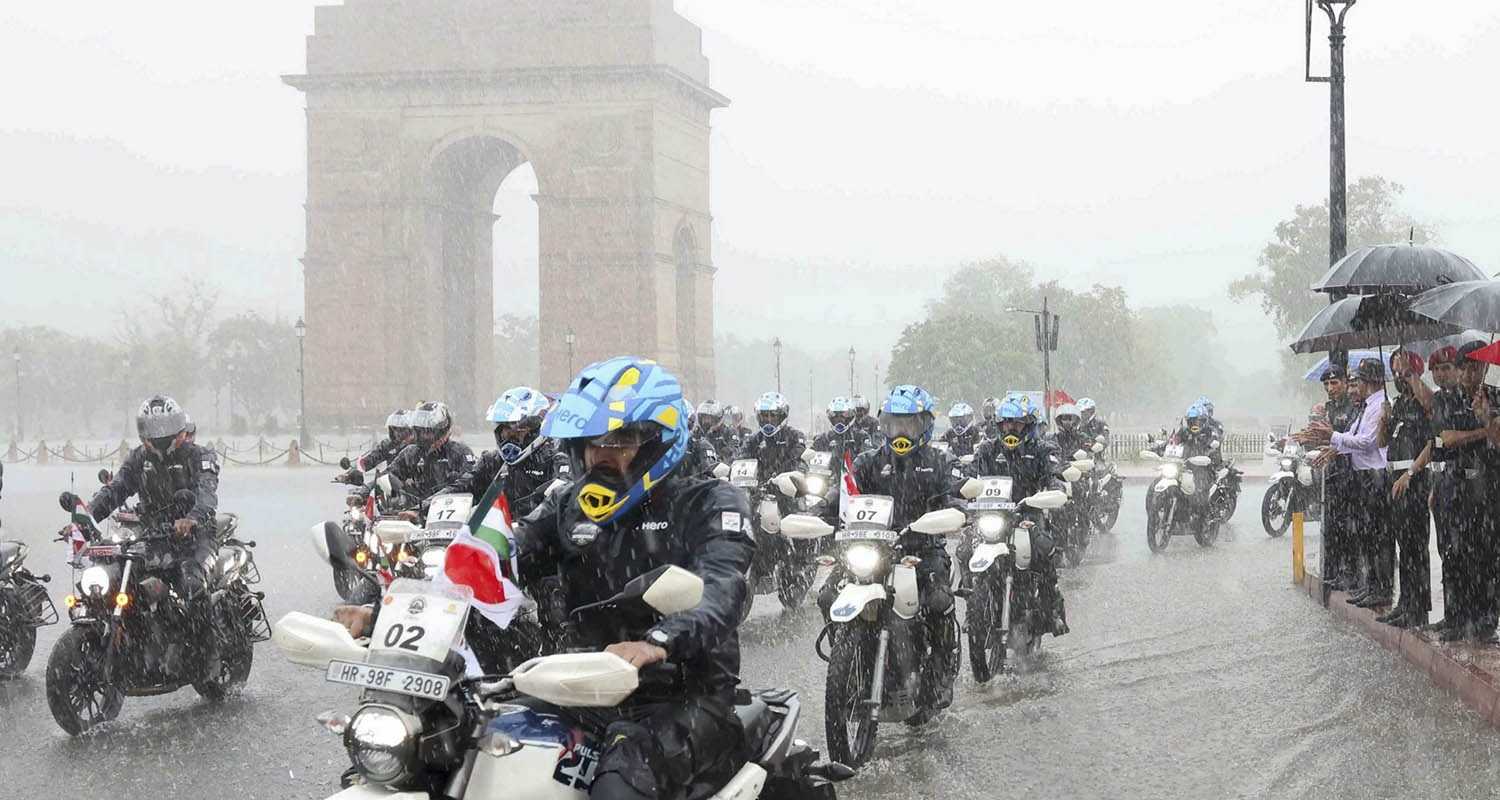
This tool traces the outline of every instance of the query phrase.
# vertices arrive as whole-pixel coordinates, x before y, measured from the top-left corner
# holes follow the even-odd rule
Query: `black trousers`
[[[1389,515],[1389,485],[1388,474],[1384,469],[1355,471],[1353,488],[1358,497],[1351,510],[1356,521],[1355,526],[1347,532],[1356,561],[1356,575],[1362,577],[1362,585],[1377,596],[1389,596],[1393,593],[1395,558],[1395,538]]]
[[[1461,528],[1468,524],[1459,502],[1459,488],[1456,480],[1446,473],[1440,473],[1431,479],[1432,489],[1432,510],[1437,548],[1440,557],[1444,599],[1444,619],[1451,621],[1466,621],[1471,614],[1465,604],[1469,601],[1465,588],[1468,581],[1464,555],[1460,552]]]
[[[1325,483],[1325,502],[1322,529],[1325,562],[1323,579],[1352,584],[1356,575],[1356,565],[1352,557],[1349,535],[1352,525],[1351,515],[1353,508],[1351,501],[1355,486],[1353,473],[1345,472],[1327,476]]]
[[[1491,501],[1483,477],[1465,477],[1461,473],[1455,476],[1455,547],[1458,563],[1457,590],[1463,598],[1464,621],[1472,624],[1493,620],[1496,615],[1495,597],[1497,549],[1495,539],[1495,522],[1490,510]]]
[[[1425,473],[1412,474],[1406,493],[1402,497],[1390,500],[1389,515],[1391,529],[1399,555],[1399,578],[1400,596],[1398,605],[1406,611],[1424,614],[1431,610],[1431,591],[1429,546],[1431,534],[1428,500],[1430,481]],[[1393,473],[1392,478],[1399,478],[1403,472]]]

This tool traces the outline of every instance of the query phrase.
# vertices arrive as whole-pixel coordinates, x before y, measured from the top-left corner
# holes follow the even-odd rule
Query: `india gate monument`
[[[494,396],[493,294],[506,288],[493,266],[494,199],[505,176],[529,161],[536,175],[539,224],[539,341],[541,389],[560,390],[578,366],[622,352],[656,358],[681,377],[688,398],[714,395],[713,265],[710,251],[709,156],[710,113],[728,102],[711,88],[699,28],[674,12],[671,0],[347,0],[343,5],[318,7],[306,47],[306,72],[283,79],[305,94],[307,139],[305,290],[308,418],[316,423],[376,417],[424,398],[447,400],[460,422],[471,426]]]

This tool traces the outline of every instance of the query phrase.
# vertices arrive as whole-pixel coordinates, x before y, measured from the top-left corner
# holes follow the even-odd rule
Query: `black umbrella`
[[[1386,244],[1359,248],[1334,264],[1311,288],[1316,292],[1346,292],[1352,294],[1373,294],[1391,292],[1412,295],[1437,287],[1462,281],[1483,280],[1488,276],[1465,257],[1443,249],[1424,245],[1404,244]]]
[[[1486,331],[1500,332],[1500,281],[1474,280],[1442,286],[1426,291],[1413,300],[1411,310],[1423,317],[1461,327],[1475,328]]]
[[[1491,341],[1493,337],[1489,334],[1476,329],[1467,329],[1455,334],[1430,340],[1404,343],[1403,349],[1416,354],[1425,360],[1438,350],[1450,346],[1456,348],[1470,341]]]
[[[1400,295],[1349,296],[1322,309],[1307,324],[1290,346],[1294,353],[1306,353],[1397,345],[1405,342],[1432,339],[1459,332],[1461,328],[1415,315],[1407,307],[1408,298]]]

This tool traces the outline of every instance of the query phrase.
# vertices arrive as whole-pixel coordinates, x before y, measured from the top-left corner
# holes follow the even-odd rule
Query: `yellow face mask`
[[[1021,437],[1011,434],[1003,437],[1002,442],[1003,445],[1008,448],[1013,449],[1017,447],[1021,444]]]
[[[1201,431],[1201,427],[1197,425],[1192,425],[1189,429],[1191,433],[1197,433]]]
[[[911,439],[905,436],[899,436],[889,441],[892,451],[899,455],[904,456],[913,450],[915,446],[915,442]]]
[[[590,482],[582,487],[578,494],[578,503],[585,516],[596,523],[606,519],[622,504],[623,500],[620,495],[615,489],[596,483]]]

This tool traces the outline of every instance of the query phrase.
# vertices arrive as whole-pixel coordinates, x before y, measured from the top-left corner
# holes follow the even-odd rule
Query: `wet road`
[[[1048,642],[1040,670],[975,686],[964,668],[952,710],[920,729],[883,725],[875,759],[840,792],[850,798],[925,797],[1169,798],[1248,797],[1487,797],[1500,785],[1500,735],[1406,664],[1321,612],[1288,582],[1289,539],[1269,540],[1256,518],[1263,481],[1250,480],[1234,525],[1234,537],[1206,550],[1180,537],[1165,554],[1152,556],[1145,544],[1139,483],[1129,487],[1120,525],[1063,578],[1073,634]],[[258,646],[251,680],[242,694],[221,707],[208,706],[189,689],[165,697],[128,699],[119,721],[91,735],[69,740],[54,724],[45,705],[43,678],[47,653],[63,626],[41,629],[37,654],[25,677],[0,684],[0,797],[31,798],[326,798],[347,762],[340,744],[311,719],[321,709],[352,710],[355,693],[323,682],[320,674],[285,663],[269,644]],[[222,482],[221,505],[242,515],[242,535],[255,540],[272,620],[291,610],[328,612],[336,598],[324,566],[313,557],[305,531],[338,509],[343,488],[325,483],[332,469],[230,468]],[[814,609],[783,617],[764,596],[743,630],[747,686],[784,685],[803,691],[803,737],[821,743],[823,665],[811,652],[819,623]],[[67,570],[51,534],[65,521],[54,496],[68,485],[69,467],[7,467],[1,537],[29,542],[33,569],[52,572],[55,603],[66,591]],[[95,487],[90,469],[75,470],[83,494]]]

